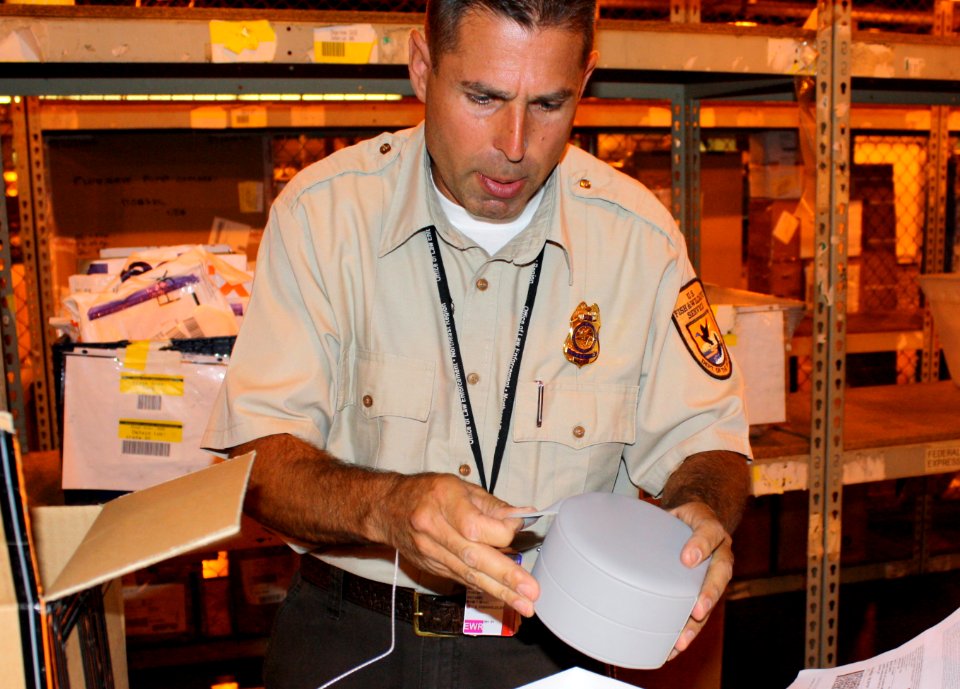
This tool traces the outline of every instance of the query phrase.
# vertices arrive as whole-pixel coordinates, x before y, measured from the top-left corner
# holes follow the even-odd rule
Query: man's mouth
[[[506,200],[514,198],[520,193],[524,186],[526,180],[522,179],[510,181],[499,180],[490,177],[478,172],[481,184],[487,193],[494,197]]]

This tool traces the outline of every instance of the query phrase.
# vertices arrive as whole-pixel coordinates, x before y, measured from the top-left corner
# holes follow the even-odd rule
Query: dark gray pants
[[[479,637],[427,638],[415,636],[411,624],[396,622],[396,648],[389,656],[332,685],[338,689],[512,689],[576,665],[605,675],[603,665],[571,649],[547,630],[537,618],[524,620],[517,635],[511,638]],[[316,689],[334,677],[386,651],[390,644],[390,618],[341,599],[338,591],[326,591],[302,580],[298,573],[277,616],[268,650],[264,671],[265,689]]]

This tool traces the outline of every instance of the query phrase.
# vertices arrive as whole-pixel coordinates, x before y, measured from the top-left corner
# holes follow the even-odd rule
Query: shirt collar
[[[414,235],[431,226],[437,227],[439,234],[450,244],[462,250],[477,245],[447,223],[431,184],[429,162],[424,139],[424,123],[420,122],[410,133],[399,154],[400,162],[398,181],[393,193],[393,197],[385,213],[378,255],[382,257],[396,249]],[[572,280],[571,231],[563,221],[565,214],[560,211],[564,201],[563,197],[561,165],[558,165],[547,179],[544,197],[529,226],[519,234],[498,253],[498,258],[520,265],[527,265],[535,260],[545,242],[558,246],[564,253],[566,263]]]

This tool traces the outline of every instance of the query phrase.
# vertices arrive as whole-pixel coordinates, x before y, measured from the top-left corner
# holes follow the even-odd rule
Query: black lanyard
[[[520,319],[513,355],[508,369],[507,382],[503,391],[501,414],[489,488],[487,483],[476,425],[468,393],[464,381],[465,377],[461,352],[454,321],[454,306],[438,245],[435,236],[435,227],[427,227],[426,234],[434,269],[443,319],[447,334],[454,375],[468,438],[479,475],[481,486],[492,494],[495,488],[506,444],[515,398],[521,360],[528,331],[528,325],[536,297],[543,254],[543,248],[534,262],[525,303]]]

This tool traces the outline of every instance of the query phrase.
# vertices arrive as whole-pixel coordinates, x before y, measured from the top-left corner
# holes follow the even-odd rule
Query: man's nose
[[[511,106],[504,109],[504,116],[498,127],[497,147],[510,162],[518,163],[524,158],[527,145],[527,117],[526,108],[511,104]]]

